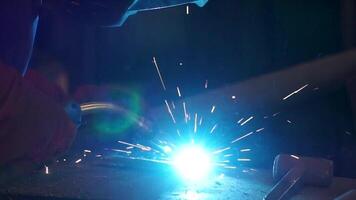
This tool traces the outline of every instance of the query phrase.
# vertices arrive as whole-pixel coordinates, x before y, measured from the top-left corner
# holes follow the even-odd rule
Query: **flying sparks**
[[[181,103],[183,104],[184,118],[186,124],[188,120],[188,116],[186,107],[186,103],[185,102]]]
[[[218,124],[215,124],[212,128],[210,132],[212,134],[215,130],[217,128]]]
[[[197,120],[198,116],[197,118],[197,113],[195,113],[194,122],[194,133],[198,132],[197,131]]]
[[[307,84],[298,89],[294,91],[288,95],[283,98],[283,100],[285,100],[292,96],[296,94],[308,86],[310,84]]]
[[[199,122],[199,126],[201,126],[203,121],[203,117],[201,115]]]
[[[237,161],[244,162],[248,162],[252,160],[248,158],[240,158],[236,160],[239,160]]]
[[[239,119],[237,123],[240,124],[244,119],[245,118],[241,118],[240,121]]]
[[[253,130],[252,132],[250,132],[238,138],[237,138],[230,143],[233,143],[238,142],[239,141],[253,134],[254,134]]]
[[[220,149],[213,152],[211,153],[214,154],[219,154],[226,151],[231,149],[231,147],[225,147],[227,148]]]
[[[130,154],[133,152],[119,149],[111,149],[112,151],[117,152],[123,153]]]
[[[176,89],[177,89],[178,96],[181,97],[181,93],[179,87],[177,85]]]
[[[222,106],[215,104],[203,105],[205,110],[198,110],[189,104],[188,100],[184,99],[185,94],[178,85],[173,90],[174,94],[178,96],[179,100],[173,100],[167,96],[163,100],[168,113],[167,118],[173,121],[173,124],[167,124],[173,126],[171,130],[157,130],[157,135],[147,143],[130,142],[119,140],[113,148],[104,148],[116,156],[127,158],[133,160],[140,160],[164,164],[168,165],[174,169],[183,177],[190,180],[195,180],[204,178],[216,168],[224,169],[236,169],[240,162],[248,162],[252,160],[246,156],[250,155],[251,148],[239,148],[238,142],[256,133],[260,133],[265,128],[254,127],[253,131],[244,129],[251,127],[245,125],[255,118],[252,115],[243,117],[236,122],[241,126],[233,126],[233,128],[242,129],[237,131],[249,132],[238,137],[232,136],[225,127],[226,122],[217,121],[224,110]],[[163,90],[167,90],[166,84],[161,73],[159,66],[155,57],[153,57],[153,62],[162,86]],[[112,105],[106,105],[97,104],[86,105],[85,109],[92,109],[92,107],[101,107],[105,108]],[[237,105],[236,96],[232,94],[230,102],[235,105]],[[208,80],[205,80],[204,88],[208,89]],[[95,158],[104,158],[102,154],[96,154]],[[83,157],[74,162],[77,164],[82,162]],[[93,152],[85,148],[84,154]],[[186,7],[188,15],[190,7]],[[244,157],[239,158],[240,154]],[[297,93],[301,90],[293,92]],[[217,132],[218,124],[219,128]]]
[[[211,109],[211,113],[214,113],[215,109],[215,105],[213,105]]]
[[[160,70],[155,57],[153,57],[153,62],[155,66],[161,82],[163,89],[166,90],[166,87],[164,81],[160,72]]]
[[[172,119],[173,123],[176,123],[175,119],[172,112],[170,107],[166,99],[165,102],[165,103],[168,111]]]
[[[254,118],[252,115],[251,117],[250,117],[244,121],[239,125],[243,126],[244,125]]]
[[[122,141],[118,141],[118,143],[126,145],[130,147],[134,147],[139,149],[143,151],[149,151],[153,149],[150,147],[138,144],[133,144],[126,142]]]
[[[45,174],[48,175],[49,173],[49,167],[45,165]]]

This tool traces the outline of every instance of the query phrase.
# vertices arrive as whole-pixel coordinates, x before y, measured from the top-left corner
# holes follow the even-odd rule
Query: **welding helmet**
[[[36,32],[39,16],[45,12],[57,12],[61,15],[70,15],[74,18],[87,23],[92,23],[99,26],[119,26],[123,24],[129,16],[141,11],[160,9],[189,3],[193,3],[203,7],[208,0],[25,0],[0,0],[0,26],[2,29],[0,32],[0,62],[17,68],[20,73],[25,73],[30,57]]]
[[[121,26],[125,22],[128,17],[141,11],[153,10],[171,7],[186,4],[193,3],[201,7],[205,5],[208,0],[67,0],[63,1],[53,0],[43,0],[45,7],[64,11],[69,14],[80,20],[88,22],[93,23],[100,26]]]

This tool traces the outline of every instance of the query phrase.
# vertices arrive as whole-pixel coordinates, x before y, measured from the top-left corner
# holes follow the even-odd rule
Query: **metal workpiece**
[[[329,160],[320,158],[302,157],[291,155],[281,154],[276,156],[273,167],[273,177],[275,181],[278,181],[268,194],[266,195],[264,199],[269,200],[277,200],[288,199],[297,193],[301,189],[303,185],[318,186],[328,186],[332,183],[333,177],[333,162]]]

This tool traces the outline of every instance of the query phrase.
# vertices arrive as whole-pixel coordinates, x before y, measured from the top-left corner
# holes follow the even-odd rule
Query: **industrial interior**
[[[356,0],[301,0],[297,1],[221,0],[1,0],[0,7],[0,199],[15,200],[32,199],[81,200],[117,199],[134,200],[226,200],[230,199],[257,200],[356,200]]]

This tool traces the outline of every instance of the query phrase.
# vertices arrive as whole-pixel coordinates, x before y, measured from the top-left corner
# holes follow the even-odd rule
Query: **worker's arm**
[[[43,80],[38,80],[34,81],[25,79],[13,68],[2,65],[0,65],[0,166],[6,164],[18,162],[24,162],[41,163],[57,156],[65,151],[69,146],[75,135],[76,128],[65,112],[61,103],[56,102],[53,97],[49,96],[51,92],[47,93],[45,87],[38,89],[39,81],[44,85],[49,84]]]

